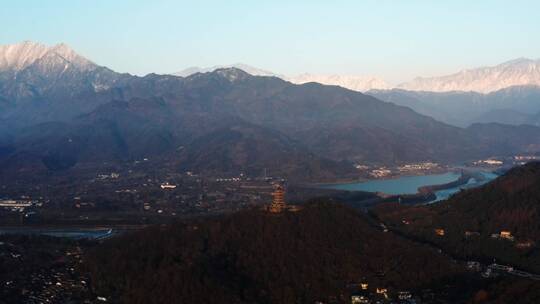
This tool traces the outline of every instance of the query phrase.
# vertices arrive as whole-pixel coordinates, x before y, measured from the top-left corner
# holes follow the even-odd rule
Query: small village
[[[54,303],[96,303],[100,302],[90,290],[90,281],[87,276],[80,273],[79,266],[82,262],[82,248],[75,245],[66,246],[59,240],[50,240],[49,244],[38,250],[42,256],[38,256],[23,245],[16,236],[0,242],[0,259],[5,263],[10,263],[11,267],[17,267],[17,271],[0,274],[1,279],[0,297],[7,303],[27,303],[31,304]]]
[[[248,208],[260,208],[273,216],[301,210],[301,206],[287,203],[285,182],[281,178],[265,177],[251,177],[244,174],[227,177],[205,177],[192,172],[172,173],[162,176],[140,176],[133,172],[118,170],[90,176],[84,186],[68,190],[65,196],[54,198],[43,197],[42,185],[21,191],[0,200],[0,211],[8,224],[11,217],[13,225],[33,226],[45,222],[52,216],[58,216],[55,210],[63,210],[59,218],[71,222],[95,224],[106,221],[111,209],[121,205],[121,210],[128,211],[129,216],[138,215],[137,224],[152,224],[183,217],[233,212]],[[107,303],[107,296],[98,296],[91,293],[88,278],[76,270],[81,258],[81,248],[72,248],[62,253],[54,267],[29,271],[24,278],[9,279],[2,282],[4,295],[9,296],[14,292],[21,292],[27,303],[63,303],[67,299],[76,299],[82,303]],[[345,294],[333,300],[327,299],[318,303],[340,303],[344,301],[351,304],[402,303],[443,303],[441,292],[429,289],[408,290],[393,286],[375,286],[366,280],[358,283],[346,283]],[[478,261],[460,261],[465,268],[482,280],[491,280],[508,277],[539,281],[540,276],[511,266],[497,263],[482,263]],[[512,243],[517,248],[526,249],[536,246],[532,241],[517,239],[510,230],[501,230],[488,236],[493,240]],[[0,246],[5,259],[24,260],[25,252],[9,242],[2,242]],[[405,164],[396,169],[401,173],[440,170],[437,163]],[[371,170],[378,178],[394,172],[384,167]],[[448,233],[443,227],[434,227],[433,234],[443,239]],[[464,237],[469,239],[479,237],[480,233],[476,231],[465,231]],[[391,229],[387,224],[380,223],[381,230],[388,233]],[[97,197],[94,190],[98,187],[103,190]],[[407,225],[411,224],[408,219],[403,219],[402,224]],[[493,163],[483,162],[482,165],[500,165]],[[447,293],[453,292],[451,286]]]

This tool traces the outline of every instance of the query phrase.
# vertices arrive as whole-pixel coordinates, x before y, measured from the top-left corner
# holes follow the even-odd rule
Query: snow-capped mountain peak
[[[82,68],[88,67],[89,65],[93,65],[93,63],[92,62],[76,53],[76,52],[67,45],[63,43],[51,47],[49,52],[57,54],[62,57],[66,60]]]
[[[399,85],[398,88],[414,91],[431,91],[436,92],[459,91],[473,91],[483,93],[487,93],[514,86],[533,85],[540,86],[540,60],[533,60],[525,58],[519,58],[494,66],[463,70],[457,73],[445,76],[424,78],[419,77],[410,82]]]
[[[28,66],[32,63],[39,58],[43,57],[48,51],[48,47],[42,44],[37,43],[29,41],[25,41],[17,44],[5,45],[0,46],[0,70],[20,70]]]
[[[322,75],[305,73],[294,77],[290,77],[278,74],[241,63],[236,64],[215,66],[206,68],[195,67],[191,67],[179,72],[172,74],[177,76],[186,77],[198,73],[202,73],[211,72],[216,70],[233,68],[241,70],[251,75],[258,76],[266,76],[277,77],[291,82],[297,84],[301,84],[309,82],[316,82],[328,85],[338,85],[352,90],[364,92],[373,89],[389,89],[391,86],[381,79],[376,77],[366,76],[340,75]]]
[[[256,76],[267,76],[283,78],[285,77],[272,72],[257,68],[246,64],[240,63],[235,64],[225,65],[221,65],[204,68],[196,67],[190,67],[179,72],[172,74],[176,76],[186,77],[198,73],[203,73],[212,72],[216,70],[223,69],[234,68],[239,69],[249,74]]]
[[[333,75],[313,74],[305,73],[297,76],[288,78],[292,83],[301,84],[309,82],[315,82],[327,85],[335,85],[356,91],[365,92],[374,89],[388,89],[392,87],[382,79],[372,76],[344,75]]]
[[[249,73],[248,73],[241,69],[232,67],[234,68],[224,68],[215,70],[215,73],[227,79],[231,82],[247,79],[245,78],[249,77]]]
[[[44,61],[43,65],[50,65],[56,62],[60,59],[64,61],[63,64],[70,64],[81,70],[86,70],[96,67],[93,63],[87,59],[79,55],[67,45],[62,43],[52,46],[47,46],[43,44],[30,41],[25,41],[21,43],[0,46],[0,71],[10,71],[17,72],[22,70],[39,61]]]

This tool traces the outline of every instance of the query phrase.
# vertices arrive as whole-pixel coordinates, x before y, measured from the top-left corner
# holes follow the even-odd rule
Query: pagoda
[[[268,208],[268,211],[272,213],[280,213],[287,209],[287,206],[284,199],[285,194],[285,190],[283,186],[280,184],[276,184],[274,187],[274,192],[273,190],[272,195],[273,199],[272,202]]]

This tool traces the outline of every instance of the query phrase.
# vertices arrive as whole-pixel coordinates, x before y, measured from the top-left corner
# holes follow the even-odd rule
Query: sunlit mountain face
[[[427,78],[419,77],[412,81],[401,84],[398,88],[407,90],[416,91],[447,92],[456,91],[489,93],[513,86],[522,86],[529,85],[540,86],[540,60],[533,60],[525,58],[519,58],[491,67],[483,67],[465,70],[459,72],[451,75]]]

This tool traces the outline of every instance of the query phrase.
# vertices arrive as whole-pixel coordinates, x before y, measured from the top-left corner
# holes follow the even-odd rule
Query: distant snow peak
[[[239,81],[237,80],[242,80],[249,76],[248,73],[240,69],[236,68],[223,68],[215,70],[216,73],[232,82]]]
[[[188,68],[180,72],[174,73],[173,75],[185,77],[198,73],[204,73],[211,72],[222,69],[238,69],[254,76],[262,76],[277,77],[291,82],[297,84],[301,84],[309,82],[316,82],[328,85],[338,85],[352,90],[364,92],[373,89],[387,89],[391,88],[388,84],[379,78],[366,76],[329,75],[318,75],[305,73],[294,77],[289,77],[240,63],[235,64],[215,66],[207,68],[193,67]],[[228,75],[228,77],[235,77],[232,75]]]
[[[76,52],[67,45],[63,43],[54,46],[50,48],[51,52],[53,52],[61,56],[66,60],[82,68],[86,68],[86,67],[94,65],[92,62],[76,53]]]
[[[0,45],[0,70],[8,70],[6,69],[18,70],[22,69],[33,63],[37,59],[42,57],[46,54],[48,50],[47,46],[37,43],[29,41],[25,41],[19,44],[5,45]]]
[[[410,82],[399,85],[398,88],[414,91],[431,91],[436,92],[459,91],[473,91],[483,93],[487,93],[514,86],[535,85],[540,85],[540,60],[533,60],[525,58],[519,58],[494,66],[463,70],[454,74],[445,76],[424,78],[419,77]]]
[[[25,41],[17,44],[5,45],[0,45],[0,71],[6,71],[6,70],[18,72],[39,61],[45,66],[49,66],[57,64],[66,64],[71,65],[81,70],[86,70],[96,67],[93,63],[87,59],[79,55],[64,43],[51,46],[47,46],[43,44],[30,41]],[[58,58],[62,59],[59,62]]]
[[[312,74],[307,73],[288,78],[292,83],[301,84],[311,82],[315,82],[327,85],[335,85],[356,91],[365,92],[374,89],[389,89],[392,87],[382,79],[372,76],[344,75],[332,75]]]
[[[485,67],[463,70],[455,74],[439,77],[419,77],[409,82],[397,86],[397,88],[413,91],[449,92],[454,91],[472,91],[482,93],[488,93],[515,86],[540,86],[540,60],[533,60],[525,58],[517,58],[492,67]],[[197,73],[211,72],[223,68],[236,68],[256,76],[269,76],[278,77],[296,84],[315,82],[327,85],[336,85],[355,91],[366,92],[372,90],[383,90],[392,89],[393,87],[380,78],[372,76],[348,75],[331,75],[306,73],[290,77],[284,76],[243,64],[235,64],[205,68],[191,67],[174,75],[185,77]]]
[[[172,74],[176,76],[187,77],[194,74],[199,73],[203,73],[212,72],[217,70],[222,69],[234,68],[239,69],[249,74],[256,76],[270,76],[284,78],[281,76],[273,73],[262,69],[256,68],[246,64],[240,63],[225,65],[221,65],[210,67],[204,68],[196,67],[192,67],[188,68],[176,73]]]

